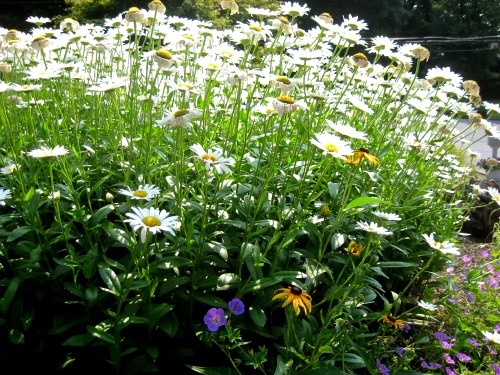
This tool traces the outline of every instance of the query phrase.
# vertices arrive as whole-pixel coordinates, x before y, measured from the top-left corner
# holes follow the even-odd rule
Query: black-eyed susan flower
[[[355,242],[356,241],[351,241],[348,246],[348,249],[349,253],[355,256],[360,256],[363,250],[363,246],[362,245]]]
[[[404,327],[406,323],[402,320],[394,317],[393,316],[391,312],[389,315],[384,316],[379,319],[379,321],[383,321],[383,322],[391,325],[396,329],[400,329]]]
[[[358,148],[360,149],[353,150],[353,155],[347,157],[346,162],[347,163],[358,165],[361,161],[365,160],[369,162],[371,164],[375,166],[381,165],[380,164],[380,162],[378,158],[371,154],[370,153],[368,149],[364,148]]]
[[[306,315],[312,311],[312,299],[310,295],[304,292],[300,289],[302,288],[292,285],[285,288],[281,288],[277,290],[282,292],[277,294],[271,300],[275,300],[283,298],[287,298],[282,305],[282,307],[285,307],[291,303],[297,316],[300,314],[300,309],[301,307]]]

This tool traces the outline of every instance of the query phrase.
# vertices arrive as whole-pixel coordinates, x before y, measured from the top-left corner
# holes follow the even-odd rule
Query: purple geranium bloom
[[[421,362],[421,366],[425,369],[430,369],[430,367],[428,363],[422,358],[420,358]]]
[[[388,368],[379,361],[379,359],[376,360],[376,361],[379,372],[380,373],[384,375],[390,375]]]
[[[411,330],[411,326],[409,324],[405,324],[402,328],[402,330],[406,333],[410,331]]]
[[[443,366],[441,364],[437,363],[431,363],[433,362],[429,363],[430,368],[433,369],[439,369]]]
[[[440,341],[440,345],[445,349],[451,349],[453,346],[454,345],[445,341]]]
[[[204,322],[207,326],[210,331],[215,332],[217,331],[219,327],[225,325],[226,321],[227,321],[222,308],[210,308],[204,318]]]
[[[470,339],[467,339],[468,342],[475,347],[478,347],[479,345],[475,340],[468,338]]]
[[[446,366],[446,371],[447,375],[457,375],[455,372],[447,367]]]
[[[467,362],[471,360],[471,357],[465,354],[461,353],[456,353],[456,356],[458,360],[463,362]]]
[[[470,256],[466,255],[465,254],[462,258],[462,262],[467,263],[471,261],[473,259]]]
[[[445,333],[439,332],[435,332],[434,335],[438,340],[449,340],[452,338],[449,336]]]
[[[500,323],[498,324],[497,324],[493,330],[495,332],[499,332],[500,330]]]
[[[490,253],[487,251],[483,250],[480,252],[482,256],[486,259],[488,259],[490,257]]]
[[[448,364],[453,364],[457,363],[447,354],[444,354],[443,356],[445,360]]]
[[[229,309],[233,315],[241,315],[245,311],[245,307],[242,301],[236,298],[234,298],[228,303]]]
[[[495,372],[495,375],[500,375],[500,366],[499,366],[494,363],[492,363],[492,367]]]
[[[404,352],[404,347],[398,347],[396,352],[398,356],[402,357],[402,356]]]

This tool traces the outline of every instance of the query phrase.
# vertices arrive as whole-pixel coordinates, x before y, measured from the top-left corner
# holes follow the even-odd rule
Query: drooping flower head
[[[349,253],[357,257],[359,257],[361,254],[363,250],[363,246],[362,245],[355,242],[356,241],[351,241],[348,246],[348,249]]]
[[[347,157],[346,162],[347,163],[358,165],[364,160],[374,166],[379,166],[380,162],[378,158],[370,153],[368,149],[364,148],[360,148],[353,151],[353,155]]]

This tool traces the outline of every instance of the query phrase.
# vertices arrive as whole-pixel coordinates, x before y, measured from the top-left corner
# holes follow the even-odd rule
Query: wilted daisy
[[[126,215],[129,219],[124,220],[124,222],[130,223],[133,231],[136,232],[140,229],[140,234],[141,242],[145,243],[147,232],[154,234],[162,231],[172,233],[170,234],[175,235],[174,230],[179,224],[177,216],[172,216],[164,210],[152,207],[148,208],[131,207],[134,213],[126,213]]]
[[[69,153],[68,149],[67,151],[63,146],[56,146],[53,148],[43,147],[39,149],[35,149],[29,152],[28,153],[29,156],[36,158],[48,158],[60,156],[65,155]]]
[[[349,144],[341,139],[335,135],[327,133],[319,133],[315,135],[316,139],[312,139],[311,143],[323,150],[323,154],[329,154],[333,156],[341,159],[346,161],[346,157],[352,155],[352,150]]]
[[[234,0],[222,0],[220,4],[222,10],[228,10],[230,13],[230,15],[233,15],[238,13],[239,12],[239,8],[237,4]]]
[[[393,233],[389,231],[386,228],[382,227],[377,224],[373,222],[369,223],[360,221],[361,222],[357,222],[355,229],[357,229],[365,231],[371,233],[383,235],[389,235]]]
[[[271,101],[273,107],[275,108],[279,115],[296,112],[300,108],[304,109],[307,108],[306,103],[300,100],[296,100],[289,96],[283,95],[276,98],[267,99]]]
[[[460,253],[458,248],[456,248],[454,244],[449,241],[440,242],[435,240],[434,235],[434,233],[433,233],[429,235],[425,234],[422,235],[427,243],[434,249],[438,250],[445,254],[450,254],[459,255]]]
[[[5,199],[11,198],[11,190],[9,189],[4,189],[0,188],[0,205],[5,205]]]
[[[135,190],[133,190],[128,187],[125,189],[121,189],[117,192],[128,196],[132,199],[149,201],[156,196],[160,194],[160,189],[152,185],[147,184],[145,185],[141,185]]]
[[[218,148],[210,149],[206,152],[200,144],[193,144],[189,149],[196,153],[200,161],[205,164],[206,171],[207,170],[215,169],[217,173],[221,174],[224,173],[229,173],[232,171],[229,167],[233,164],[234,160],[233,158],[222,157],[222,150]]]

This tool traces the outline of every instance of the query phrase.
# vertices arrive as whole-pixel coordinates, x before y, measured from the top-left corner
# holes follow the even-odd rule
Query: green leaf
[[[99,209],[93,214],[89,220],[89,225],[91,228],[96,226],[98,224],[104,219],[114,210],[114,206],[111,204],[103,207]]]
[[[24,334],[18,330],[14,329],[10,329],[12,330],[9,330],[8,338],[9,336],[9,341],[17,345],[24,344]]]
[[[227,290],[236,287],[240,280],[239,276],[233,273],[226,273],[221,275],[220,275],[217,281],[217,290]]]
[[[362,206],[378,204],[388,204],[390,203],[381,199],[365,196],[361,196],[363,197],[358,197],[351,201],[343,210],[346,211],[353,208]]]
[[[151,310],[150,317],[149,319],[151,327],[155,326],[163,317],[165,315],[172,310],[175,306],[176,305],[171,305],[164,303],[161,304],[156,306]]]
[[[186,366],[195,372],[206,375],[231,375],[235,373],[230,369],[228,368],[211,368],[188,365]]]
[[[340,183],[336,183],[328,182],[327,186],[328,188],[329,193],[332,198],[335,198],[338,194],[340,187]]]
[[[170,279],[162,283],[159,289],[159,296],[161,296],[191,281],[191,277],[187,276],[175,276]]]
[[[117,276],[114,271],[107,267],[106,268],[103,264],[99,265],[99,273],[101,277],[105,283],[108,287],[108,289],[102,288],[104,290],[108,291],[117,296],[119,296],[121,292],[121,285],[119,280]]]
[[[413,268],[418,266],[418,263],[407,262],[395,261],[385,261],[383,262],[379,262],[376,264],[382,268]]]
[[[282,277],[267,277],[269,278],[260,279],[253,282],[248,283],[242,290],[242,294],[245,294],[251,291],[261,290],[262,289],[269,287],[278,283],[282,281]]]
[[[250,306],[249,311],[249,313],[252,319],[257,326],[261,327],[261,328],[265,326],[267,319],[267,317],[262,309],[258,307]]]
[[[34,187],[31,187],[29,191],[26,194],[23,199],[26,203],[27,202],[31,199],[34,194],[35,190],[34,191]]]
[[[173,337],[176,335],[178,327],[178,319],[176,315],[174,314],[168,314],[170,315],[164,317],[158,325],[160,329],[162,329],[165,333],[171,337]]]
[[[12,231],[7,239],[7,242],[11,242],[22,236],[27,233],[33,230],[30,226],[22,226],[17,228]]]
[[[87,330],[94,336],[100,339],[113,345],[115,345],[115,340],[113,336],[109,333],[103,330],[103,329],[99,327],[89,326],[91,325],[87,326]]]
[[[3,313],[5,314],[9,308],[9,307],[13,300],[18,289],[20,282],[19,277],[15,277],[10,280],[9,285],[8,285],[3,297],[0,300],[0,306]]]
[[[173,256],[162,257],[161,261],[157,267],[163,269],[170,269],[176,267],[186,266],[190,266],[192,261],[188,259],[183,257]]]
[[[193,291],[191,294],[193,298],[197,300],[210,306],[221,308],[227,308],[227,302],[221,298],[207,293],[201,293],[197,291]]]

